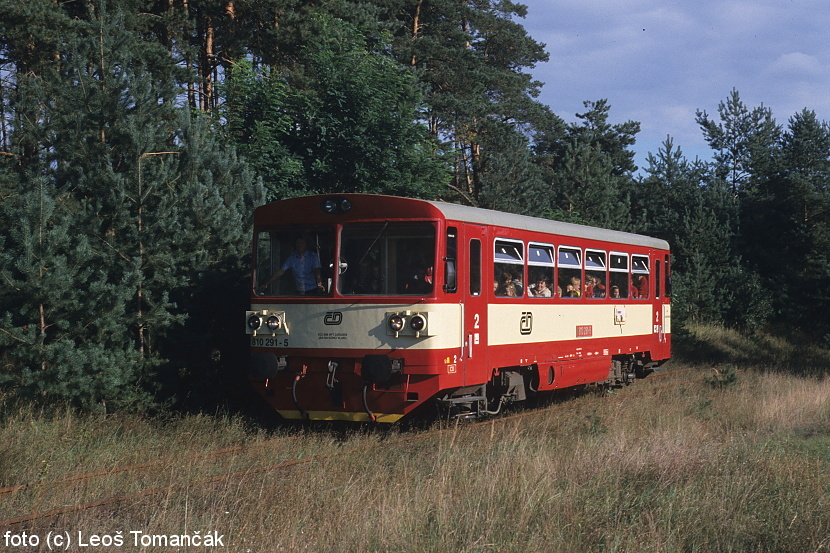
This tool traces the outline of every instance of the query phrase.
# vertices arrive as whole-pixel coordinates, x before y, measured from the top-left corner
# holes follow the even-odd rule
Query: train
[[[285,420],[393,423],[433,408],[450,417],[478,417],[498,413],[502,406],[523,401],[542,393],[591,385],[624,386],[648,374],[671,358],[671,256],[669,244],[659,238],[443,202],[370,194],[308,195],[259,206],[254,212],[250,307],[246,312],[245,331],[250,341],[249,381],[261,397]]]

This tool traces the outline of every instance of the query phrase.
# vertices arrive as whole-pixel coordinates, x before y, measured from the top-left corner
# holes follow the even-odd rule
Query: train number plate
[[[593,329],[592,325],[580,325],[576,327],[576,337],[591,337],[593,333]]]
[[[251,338],[251,347],[288,347],[288,337],[264,337],[256,336]]]

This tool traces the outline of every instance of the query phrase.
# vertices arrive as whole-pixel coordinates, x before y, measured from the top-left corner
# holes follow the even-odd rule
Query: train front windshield
[[[352,296],[403,295],[430,295],[434,290],[435,229],[432,223],[384,223],[344,225],[340,235],[339,255],[336,260],[335,227],[320,226],[296,227],[258,232],[256,239],[254,286],[257,296],[331,295],[335,284],[340,294]]]
[[[344,227],[341,236],[341,274],[338,281],[340,294],[348,295],[429,295],[433,290],[434,274],[435,232],[433,225],[426,223],[382,223],[367,225],[352,225]],[[348,265],[346,270],[342,270],[342,262]]]

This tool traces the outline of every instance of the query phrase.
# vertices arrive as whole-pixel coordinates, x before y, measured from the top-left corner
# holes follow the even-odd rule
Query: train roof
[[[481,208],[443,202],[405,198],[392,196],[361,194],[327,194],[299,197],[273,202],[257,208],[257,213],[267,219],[272,218],[294,223],[308,220],[309,210],[317,211],[319,204],[326,199],[337,198],[347,198],[353,206],[349,213],[344,213],[340,221],[361,220],[378,218],[376,210],[368,211],[366,200],[372,200],[373,207],[377,210],[377,202],[383,202],[382,210],[385,217],[395,218],[406,217],[434,217],[443,216],[445,219],[508,228],[521,229],[544,233],[667,250],[670,246],[665,240],[637,234],[522,215],[507,213]]]
[[[441,211],[447,219],[512,228],[519,228],[539,232],[596,240],[648,247],[667,250],[671,248],[667,241],[643,235],[588,226],[522,215],[501,212],[493,210],[443,202],[427,201]]]

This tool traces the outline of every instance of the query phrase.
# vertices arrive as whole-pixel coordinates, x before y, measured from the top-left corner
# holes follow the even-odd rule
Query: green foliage
[[[439,147],[429,136],[426,127],[417,121],[422,96],[418,84],[409,72],[398,66],[385,51],[388,46],[379,42],[371,51],[365,48],[362,36],[342,20],[330,19],[321,24],[321,33],[302,53],[305,71],[302,79],[275,73],[257,75],[250,64],[243,62],[235,66],[230,83],[226,111],[230,136],[239,142],[243,153],[250,158],[268,187],[270,200],[320,191],[335,192],[365,192],[426,197],[437,195],[448,178],[447,168],[441,161]]]
[[[541,85],[525,71],[549,58],[543,46],[531,38],[517,20],[528,13],[525,6],[511,2],[486,0],[476,1],[435,0],[430,2],[410,2],[393,15],[397,24],[394,29],[393,54],[399,62],[413,69],[427,88],[425,118],[433,135],[448,143],[455,153],[450,197],[474,205],[492,205],[492,189],[498,176],[487,177],[490,169],[504,165],[504,159],[496,159],[506,147],[512,147],[515,141],[501,142],[497,139],[507,135],[500,126],[508,123],[515,131],[527,132],[536,124],[551,116],[549,109],[535,101]],[[512,174],[533,172],[533,168],[519,168],[520,153],[509,153]]]
[[[258,197],[246,168],[216,145],[211,127],[174,107],[175,88],[162,71],[151,70],[139,54],[147,50],[140,37],[124,28],[124,18],[100,12],[66,37],[65,54],[36,76],[18,75],[18,81],[38,106],[22,105],[23,111],[39,115],[19,122],[11,141],[18,146],[18,164],[3,167],[15,176],[11,198],[2,205],[2,221],[17,221],[6,238],[0,269],[6,283],[0,303],[4,383],[32,397],[63,398],[86,408],[148,405],[164,380],[176,380],[182,367],[172,362],[174,352],[196,364],[200,357],[186,343],[176,342],[196,298],[192,291],[207,275],[230,264],[238,276],[242,268],[240,260],[247,244],[247,218]],[[38,151],[26,152],[25,137],[37,136]],[[208,336],[217,329],[200,328]],[[22,93],[15,102],[27,102]]]
[[[718,107],[720,123],[711,120],[706,112],[698,110],[696,120],[703,132],[705,138],[713,150],[718,176],[727,182],[735,195],[748,186],[753,186],[758,178],[762,178],[769,170],[780,136],[780,129],[773,118],[771,110],[762,106],[749,110],[742,101],[737,90],[733,89],[725,102],[721,102]]]
[[[822,324],[827,309],[830,305],[830,292],[827,285],[830,280],[830,213],[830,130],[826,123],[818,121],[814,112],[804,110],[791,118],[782,138],[780,158],[774,172],[764,175],[764,179],[743,200],[744,241],[748,257],[760,275],[772,299],[781,321],[796,327],[810,326],[818,334],[830,330],[830,324]]]
[[[743,266],[737,232],[738,207],[726,182],[718,178],[710,166],[699,161],[689,162],[668,137],[658,152],[648,156],[647,176],[638,183],[635,195],[638,199],[634,212],[643,232],[667,239],[673,248],[674,319],[677,323],[696,322],[723,322],[744,327],[753,327],[764,323],[770,315],[770,302],[757,274]]]
[[[628,149],[635,141],[640,124],[632,121],[612,126],[608,121],[610,106],[604,99],[596,102],[585,102],[586,113],[576,115],[582,122],[565,126],[551,120],[551,127],[537,137],[535,151],[540,160],[546,167],[546,178],[551,184],[551,200],[553,207],[569,215],[577,213],[588,224],[620,230],[632,230],[631,211],[631,198],[632,174],[636,167],[633,162],[634,152]]]

